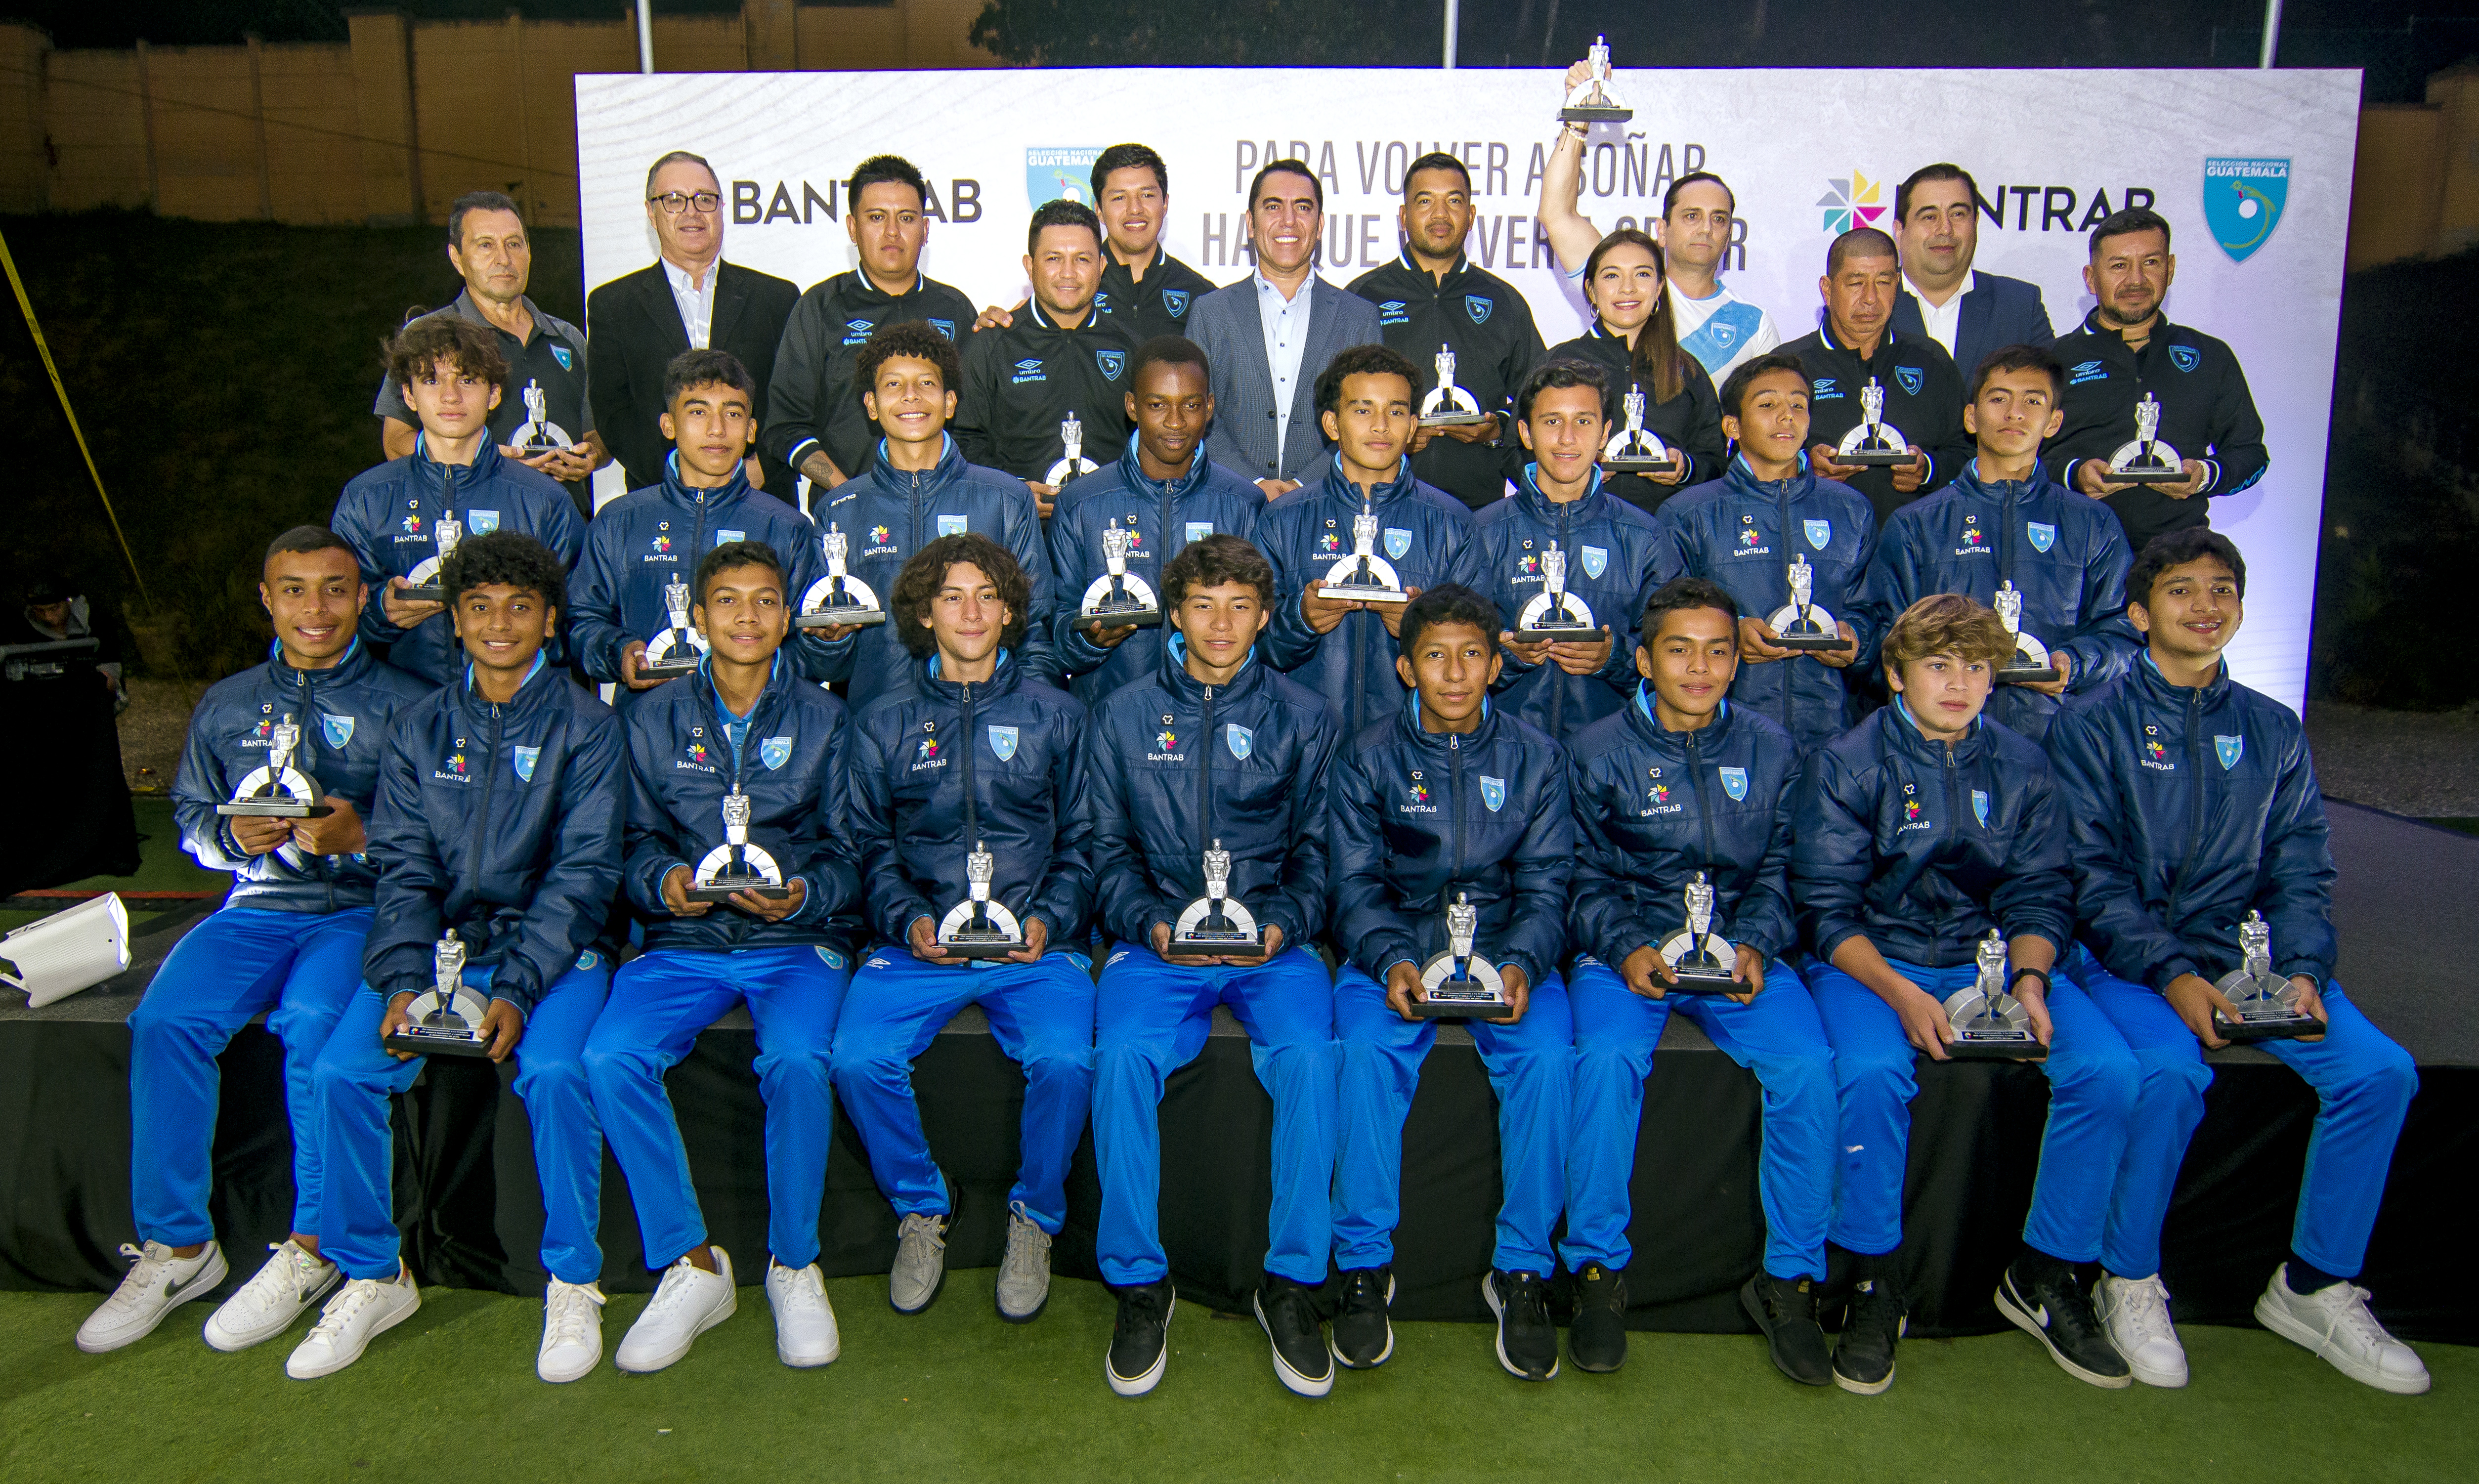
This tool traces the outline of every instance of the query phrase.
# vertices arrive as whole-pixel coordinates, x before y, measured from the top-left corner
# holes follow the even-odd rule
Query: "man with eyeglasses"
[[[661,484],[673,442],[661,431],[666,370],[675,357],[692,349],[723,349],[740,360],[755,385],[752,415],[762,429],[769,419],[769,387],[779,342],[800,294],[797,285],[723,259],[724,207],[718,175],[704,159],[684,150],[660,156],[648,174],[645,211],[659,243],[657,262],[594,289],[587,298],[592,397],[604,441],[623,467],[629,490]],[[747,462],[750,484],[790,500],[794,483],[788,468],[754,453]]]
[[[433,313],[482,324],[494,332],[509,372],[506,394],[488,421],[493,443],[526,466],[560,481],[583,517],[592,515],[589,474],[609,460],[589,394],[587,338],[580,328],[544,311],[529,297],[530,243],[518,203],[500,192],[481,191],[460,195],[448,209],[447,258],[466,285],[453,303]],[[422,427],[397,380],[385,376],[371,410],[381,421],[383,455],[391,460],[413,454]],[[549,451],[532,453],[514,446],[521,440],[529,448],[549,446]]]

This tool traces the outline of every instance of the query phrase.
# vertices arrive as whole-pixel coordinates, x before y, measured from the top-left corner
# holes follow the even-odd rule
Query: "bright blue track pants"
[[[876,1183],[900,1215],[953,1214],[952,1195],[930,1152],[912,1086],[912,1065],[943,1026],[967,1004],[980,1005],[1002,1050],[1022,1067],[1027,1080],[1020,1128],[1019,1172],[1009,1198],[1047,1233],[1057,1235],[1065,1218],[1064,1179],[1088,1115],[1093,1071],[1094,987],[1087,956],[1054,948],[1034,963],[994,962],[979,967],[941,966],[921,961],[904,948],[889,946],[872,952],[855,975],[833,1043],[834,1083],[844,1110],[868,1149]]]
[[[285,1094],[293,1144],[295,1197],[292,1230],[321,1237],[322,1169],[312,1084],[316,1060],[361,981],[361,962],[373,910],[365,905],[323,914],[229,907],[208,916],[175,944],[131,1015],[132,1208],[140,1237],[177,1247],[208,1241],[216,1236],[209,1215],[213,1144],[220,1089],[217,1058],[237,1032],[261,1011],[283,1047]]]
[[[1832,1211],[1836,1097],[1832,1052],[1802,978],[1778,959],[1767,962],[1763,990],[1745,1006],[1723,996],[1673,993],[1657,1000],[1633,993],[1620,975],[1594,958],[1576,961],[1570,990],[1575,1032],[1575,1108],[1568,1172],[1567,1234],[1560,1250],[1571,1271],[1593,1262],[1620,1270],[1630,1263],[1631,1188],[1646,1084],[1669,1014],[1686,1013],[1734,1062],[1756,1072],[1762,1095],[1759,1193],[1767,1228],[1763,1268],[1776,1278],[1824,1278],[1827,1227]]]
[[[1157,1282],[1169,1271],[1158,1226],[1161,1175],[1160,1107],[1167,1076],[1203,1053],[1216,1004],[1228,1004],[1249,1036],[1253,1067],[1275,1106],[1271,1139],[1272,1192],[1265,1270],[1310,1287],[1325,1281],[1331,1238],[1329,1194],[1335,1156],[1337,1079],[1342,1056],[1333,1036],[1334,1004],[1331,978],[1322,960],[1304,948],[1287,949],[1261,967],[1170,965],[1149,949],[1118,944],[1108,957],[1098,985],[1093,1122],[1103,1198],[1096,1244],[1104,1280],[1119,1286]]]
[[[746,1002],[755,1028],[755,1067],[765,1107],[763,1144],[769,1201],[769,1242],[774,1260],[796,1269],[815,1262],[832,1113],[829,1050],[849,977],[843,955],[822,946],[779,946],[720,953],[660,948],[632,960],[614,974],[608,1002],[587,1040],[584,1061],[594,1106],[615,1159],[628,1182],[649,1268],[662,1269],[708,1240],[663,1074],[687,1055],[699,1034],[736,1003]]]
[[[1338,973],[1334,989],[1336,1035],[1342,1046],[1342,1135],[1332,1204],[1337,1267],[1345,1270],[1382,1266],[1393,1257],[1393,1232],[1399,1218],[1403,1126],[1438,1026],[1435,1020],[1407,1021],[1387,1005],[1383,985],[1348,963]],[[1497,1100],[1502,1193],[1492,1261],[1495,1269],[1548,1274],[1554,1269],[1549,1237],[1565,1199],[1567,1146],[1572,1115],[1573,1027],[1565,985],[1552,973],[1531,986],[1527,1012],[1513,1025],[1468,1022]]]
[[[541,1257],[549,1272],[567,1283],[591,1284],[601,1276],[601,1257],[598,1241],[602,1139],[583,1067],[582,1053],[610,988],[611,968],[604,955],[591,950],[548,988],[529,1016],[517,1048],[515,1089],[525,1109],[546,1214]],[[349,1278],[391,1279],[399,1269],[399,1231],[393,1215],[393,1146],[388,1098],[410,1087],[424,1061],[400,1062],[384,1049],[381,1038],[387,998],[366,985],[354,997],[317,1062],[315,1086],[326,1176],[321,1253]],[[468,968],[466,985],[486,993],[494,969]]]

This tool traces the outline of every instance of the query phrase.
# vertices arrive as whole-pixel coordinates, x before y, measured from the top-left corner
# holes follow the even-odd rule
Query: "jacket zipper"
[[[1717,857],[1714,846],[1713,821],[1709,799],[1704,780],[1698,731],[1686,732],[1687,764],[1691,784],[1698,799],[1703,837],[1704,868],[1709,872],[1714,869]]]
[[[1198,819],[1205,836],[1209,841],[1213,838],[1213,799],[1211,778],[1211,747],[1214,730],[1214,686],[1208,685],[1203,688],[1202,733],[1198,740],[1199,759],[1197,774]]]
[[[2197,687],[2189,692],[2186,730],[2190,796],[2189,839],[2187,850],[2172,886],[2164,924],[2173,934],[2178,932],[2180,900],[2199,851],[2205,820],[2204,781],[2201,724],[2203,690]]]
[[[1948,842],[1956,839],[1959,832],[1959,807],[1958,776],[1954,743],[1943,743],[1943,762],[1946,824],[1944,834]],[[1931,958],[1942,957],[1942,917],[1931,944]]]
[[[959,739],[964,807],[965,834],[968,850],[979,849],[974,749],[971,741],[974,714],[973,681],[960,682],[960,723],[962,735]]]
[[[1464,755],[1460,745],[1460,734],[1449,732],[1450,784],[1451,850],[1449,877],[1442,893],[1442,905],[1451,900],[1450,896],[1461,877],[1464,858],[1464,813],[1462,806],[1464,796],[1463,770]]]
[[[1552,661],[1548,666],[1551,694],[1551,726],[1548,729],[1552,737],[1564,737],[1563,724],[1564,699],[1568,678]],[[1561,503],[1557,506],[1559,522],[1559,549],[1563,556],[1570,551],[1571,533],[1568,503]],[[1547,615],[1555,622],[1560,615]]]
[[[482,795],[479,808],[475,811],[472,844],[465,873],[469,907],[478,895],[478,882],[487,828],[489,822],[501,732],[502,706],[495,703],[490,705],[490,743],[482,766]]]
[[[1796,652],[1779,662],[1783,680],[1783,698],[1782,722],[1785,729],[1797,735],[1793,720],[1795,712],[1795,665],[1801,654]],[[1792,550],[1791,533],[1792,508],[1789,480],[1782,480],[1777,498],[1777,538],[1785,551]],[[1788,559],[1784,558],[1782,564],[1787,574]],[[1788,599],[1786,578],[1786,603]]]

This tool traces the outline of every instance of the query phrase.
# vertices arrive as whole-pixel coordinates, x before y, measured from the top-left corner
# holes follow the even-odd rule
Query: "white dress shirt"
[[[1910,292],[1918,299],[1927,334],[1947,350],[1950,357],[1954,355],[1963,299],[1976,289],[1976,270],[1968,269],[1959,285],[1942,305],[1932,304],[1911,285]]]
[[[1277,432],[1276,464],[1280,468],[1311,317],[1312,280],[1304,281],[1296,294],[1289,298],[1260,271],[1252,273],[1275,397]]]
[[[692,348],[708,348],[710,340],[715,286],[721,264],[720,255],[706,267],[702,285],[692,281],[689,271],[667,259],[660,260]]]

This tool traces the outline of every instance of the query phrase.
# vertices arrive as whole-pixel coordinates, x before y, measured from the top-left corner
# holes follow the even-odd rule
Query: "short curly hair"
[[[956,392],[960,389],[961,371],[959,355],[952,339],[923,320],[907,320],[881,325],[869,338],[856,357],[854,377],[854,394],[856,399],[874,390],[877,373],[887,360],[900,357],[923,360],[937,367],[944,391]]]
[[[1905,664],[1945,652],[1995,666],[2012,655],[2017,644],[1994,610],[1967,596],[1948,593],[1923,598],[1908,607],[1892,623],[1880,650],[1883,668],[1889,674],[1898,674]]]
[[[533,536],[511,530],[496,530],[462,540],[442,565],[439,578],[448,606],[452,609],[464,594],[480,586],[500,585],[536,594],[549,608],[566,613],[566,570],[557,555]]]
[[[494,330],[452,314],[435,314],[412,320],[382,347],[386,371],[401,388],[425,375],[441,361],[447,361],[459,373],[489,382],[504,393],[509,375],[508,366],[497,344]]]
[[[952,566],[961,564],[976,567],[992,582],[1010,614],[1000,640],[1003,648],[1014,651],[1021,646],[1032,600],[1030,579],[1010,550],[984,534],[968,532],[935,538],[906,563],[893,585],[890,606],[899,638],[914,657],[926,657],[935,652],[936,640],[926,620]]]

